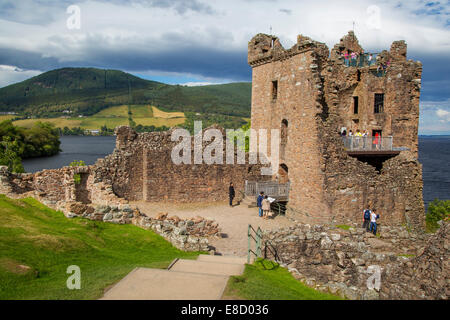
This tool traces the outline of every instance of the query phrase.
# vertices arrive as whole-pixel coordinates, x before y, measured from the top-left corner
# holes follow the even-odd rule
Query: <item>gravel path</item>
[[[246,256],[248,243],[247,236],[248,225],[251,224],[255,230],[259,227],[264,230],[268,230],[293,225],[288,219],[282,216],[278,216],[273,219],[265,220],[259,217],[257,208],[249,208],[244,204],[231,207],[227,204],[219,203],[178,204],[169,203],[133,202],[132,204],[138,206],[141,211],[150,217],[154,217],[159,213],[166,212],[171,216],[175,215],[184,219],[198,216],[218,222],[221,232],[226,234],[226,237],[221,239],[214,239],[210,240],[210,244],[216,248],[216,252],[225,255],[233,255],[242,257]]]

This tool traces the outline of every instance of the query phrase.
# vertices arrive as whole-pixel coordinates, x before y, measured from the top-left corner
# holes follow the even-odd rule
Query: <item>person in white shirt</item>
[[[380,218],[379,214],[376,213],[376,209],[373,209],[371,214],[370,217],[370,231],[373,232],[374,235],[376,235],[377,231],[377,218],[378,220]]]

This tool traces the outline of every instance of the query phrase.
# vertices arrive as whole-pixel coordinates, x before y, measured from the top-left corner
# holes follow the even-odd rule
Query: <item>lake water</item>
[[[62,151],[57,155],[50,157],[27,159],[22,162],[26,172],[36,172],[45,169],[55,169],[67,166],[74,160],[83,160],[88,165],[94,164],[98,158],[103,158],[114,150],[115,146],[115,136],[64,136],[60,138],[61,144],[60,148]]]
[[[419,137],[419,160],[423,165],[423,175],[424,185],[423,192],[425,204],[427,204],[436,198],[441,199],[450,199],[450,137],[444,137],[430,136],[430,137]],[[73,160],[83,160],[87,165],[94,164],[98,158],[102,158],[111,153],[115,146],[115,137],[66,136],[61,138],[61,146],[62,152],[55,156],[46,158],[27,159],[22,162],[27,172],[34,172],[46,169],[54,169],[69,165]]]
[[[428,136],[430,137],[419,137],[419,160],[423,166],[423,183],[424,181],[423,194],[425,205],[437,198],[442,200],[446,200],[450,199],[450,137]]]

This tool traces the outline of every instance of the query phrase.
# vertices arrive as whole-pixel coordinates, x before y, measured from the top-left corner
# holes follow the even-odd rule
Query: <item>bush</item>
[[[17,141],[11,141],[11,138],[7,136],[4,136],[2,141],[0,141],[0,165],[8,166],[8,170],[12,172],[19,173],[23,173],[24,169],[22,164],[21,159],[18,154],[18,145]]]
[[[427,232],[435,232],[439,227],[438,221],[444,220],[448,220],[450,217],[450,200],[441,200],[435,199],[431,204],[430,202],[428,209],[426,217],[426,228]]]
[[[84,161],[82,160],[74,160],[68,165],[71,167],[85,166],[86,165]],[[74,183],[77,185],[81,183],[81,175],[79,174],[74,174]]]

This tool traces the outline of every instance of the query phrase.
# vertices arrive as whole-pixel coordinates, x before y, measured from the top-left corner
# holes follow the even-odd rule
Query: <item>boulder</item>
[[[164,220],[168,217],[168,213],[159,213],[156,217],[155,219],[158,220]]]

